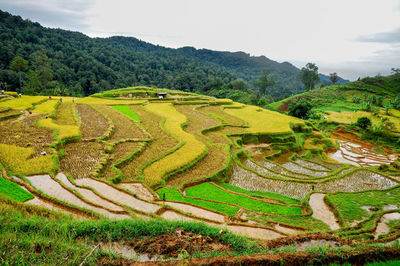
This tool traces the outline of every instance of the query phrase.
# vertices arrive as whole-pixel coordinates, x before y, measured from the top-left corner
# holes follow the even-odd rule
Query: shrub
[[[361,128],[365,130],[366,129],[372,125],[371,120],[367,117],[361,117],[357,119],[356,125]]]
[[[311,110],[313,106],[312,105],[310,102],[303,99],[295,103],[291,103],[289,106],[289,115],[304,119],[307,118],[308,118],[310,110]]]

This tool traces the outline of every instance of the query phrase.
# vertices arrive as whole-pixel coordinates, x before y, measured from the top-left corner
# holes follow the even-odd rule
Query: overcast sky
[[[174,48],[189,46],[224,51],[243,51],[257,56],[262,55],[279,62],[288,61],[301,68],[308,62],[313,62],[318,65],[321,73],[337,72],[342,77],[353,80],[368,75],[389,74],[392,67],[400,67],[400,0],[249,0],[245,1],[231,0],[97,0],[0,0],[0,9],[38,22],[47,27],[55,27],[82,32],[93,37],[103,37],[117,35],[132,36],[151,43]]]

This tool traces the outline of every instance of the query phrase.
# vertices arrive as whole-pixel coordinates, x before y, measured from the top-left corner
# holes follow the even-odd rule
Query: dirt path
[[[150,203],[137,199],[132,196],[104,183],[93,179],[87,178],[79,179],[75,180],[78,185],[82,185],[86,186],[91,187],[101,194],[106,198],[109,198],[124,205],[126,205],[130,207],[148,213],[155,212],[162,207],[156,204]]]
[[[107,217],[117,219],[123,219],[127,218],[126,215],[120,215],[112,213],[104,209],[100,208],[90,205],[79,198],[76,195],[65,189],[57,182],[48,175],[37,175],[35,176],[31,176],[26,178],[32,183],[33,186],[42,191],[48,195],[80,207],[88,209],[101,214]]]
[[[196,207],[187,204],[172,202],[168,202],[167,200],[166,204],[170,206],[183,211],[184,212],[190,213],[198,217],[221,223],[225,223],[225,219],[224,215],[219,214]]]
[[[378,223],[375,231],[374,234],[375,239],[378,239],[379,236],[382,235],[389,233],[390,229],[389,224],[388,226],[389,221],[393,220],[397,220],[400,219],[400,213],[389,213],[383,215],[379,223]]]
[[[91,190],[78,187],[72,184],[66,176],[62,173],[58,173],[56,177],[56,178],[62,182],[68,187],[77,191],[84,197],[90,201],[100,206],[102,206],[109,209],[117,211],[121,211],[125,210],[122,207],[115,204],[109,201],[103,199],[97,195],[92,191]],[[125,217],[129,219],[129,216]]]
[[[118,186],[128,190],[129,191],[139,196],[140,198],[149,200],[153,200],[155,199],[154,195],[150,192],[146,186],[141,183],[119,183]]]
[[[314,193],[310,195],[309,203],[313,211],[312,217],[313,217],[322,221],[325,223],[333,230],[339,229],[340,227],[332,211],[328,208],[323,199],[326,195],[322,193]]]

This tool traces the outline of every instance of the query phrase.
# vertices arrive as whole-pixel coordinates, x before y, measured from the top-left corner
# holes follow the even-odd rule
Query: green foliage
[[[303,99],[300,100],[300,101],[292,103],[289,106],[289,115],[296,117],[306,119],[304,118],[308,118],[310,110],[314,107],[312,105],[310,102]]]
[[[336,84],[338,80],[338,76],[336,72],[332,73],[330,73],[330,79],[333,85],[334,85]]]
[[[138,122],[142,122],[141,121],[139,117],[129,106],[125,105],[116,105],[111,107],[126,115],[134,120]]]
[[[365,129],[369,128],[372,124],[371,120],[367,117],[361,117],[357,119],[356,125],[361,128],[365,130]]]
[[[265,96],[267,88],[275,85],[275,81],[274,77],[275,76],[270,74],[270,70],[268,68],[264,68],[266,69],[263,69],[261,74],[255,82],[254,82],[257,87],[259,88],[260,92],[260,96]]]
[[[301,69],[300,76],[301,79],[307,91],[312,90],[318,82],[319,80],[318,72],[318,68],[315,64],[311,63],[307,63],[307,65]]]

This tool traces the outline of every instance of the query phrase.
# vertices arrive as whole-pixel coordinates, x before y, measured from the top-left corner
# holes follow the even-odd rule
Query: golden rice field
[[[281,133],[286,133],[291,132],[290,123],[301,124],[305,123],[300,119],[296,118],[285,115],[272,111],[260,108],[260,107],[248,105],[242,108],[233,108],[225,107],[224,112],[243,120],[247,122],[249,127],[247,130],[251,133],[255,134],[260,133],[272,134]]]
[[[140,117],[142,121],[141,123],[145,130],[151,135],[152,139],[147,145],[145,149],[139,153],[135,155],[134,159],[122,165],[120,169],[123,173],[125,180],[130,181],[137,180],[141,179],[141,173],[145,164],[151,162],[156,159],[162,156],[179,144],[178,140],[163,130],[162,125],[164,118],[146,110],[143,106],[131,106],[131,109]]]
[[[166,103],[151,103],[146,105],[146,109],[158,115],[167,118],[164,125],[166,131],[174,135],[183,142],[183,146],[174,152],[155,162],[146,168],[144,170],[144,181],[151,186],[153,186],[161,183],[166,175],[170,173],[181,169],[202,156],[207,150],[206,146],[192,135],[185,132],[182,127],[186,121],[186,117],[177,111],[172,104]]]
[[[47,117],[49,118],[42,119],[38,121],[39,125],[46,128],[53,129],[55,132],[56,138],[61,140],[70,138],[74,138],[79,137],[80,133],[79,127],[76,115],[75,105],[71,102],[64,102],[59,104],[56,111],[55,118]]]
[[[246,126],[246,122],[244,120],[239,118],[235,116],[233,116],[222,110],[223,106],[217,105],[211,105],[209,106],[205,106],[201,108],[197,109],[201,112],[208,115],[213,117],[221,121],[223,124],[235,126]]]
[[[25,110],[33,107],[33,105],[38,103],[49,98],[46,96],[26,96],[24,95],[21,97],[14,98],[3,102],[0,102],[0,107],[4,107],[9,108],[16,110]]]
[[[0,144],[0,162],[13,172],[28,175],[43,173],[47,173],[51,172],[55,170],[55,166],[54,161],[51,155],[47,155],[43,156],[42,155],[38,155],[34,157],[35,151],[31,148],[27,148],[19,147],[14,145]]]
[[[57,100],[48,100],[44,102],[35,106],[34,110],[31,112],[35,113],[44,114],[49,114],[53,113],[58,102]]]
[[[119,141],[131,139],[129,140],[145,140],[149,138],[149,137],[143,130],[140,126],[140,124],[136,122],[132,119],[116,110],[108,106],[102,105],[97,105],[94,107],[111,120],[114,126],[113,132],[109,141],[114,143]]]

